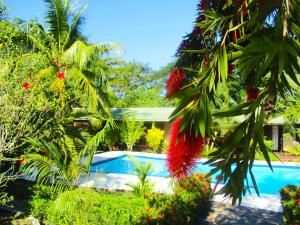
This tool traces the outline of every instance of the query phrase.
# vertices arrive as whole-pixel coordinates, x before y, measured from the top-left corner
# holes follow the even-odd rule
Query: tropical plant
[[[280,191],[283,210],[283,224],[286,225],[299,224],[300,222],[300,187],[295,185],[287,185]]]
[[[145,126],[144,128],[143,122],[139,121],[136,121],[134,116],[129,117],[127,116],[123,116],[122,123],[120,129],[121,129],[120,133],[121,141],[126,144],[128,150],[131,151],[132,151],[133,147],[136,143],[144,134]]]
[[[206,217],[208,212],[210,208],[209,200],[211,192],[210,183],[209,185],[210,179],[201,174],[196,174],[188,176],[179,181],[175,186],[173,195],[163,194],[154,194],[150,196],[148,200],[150,207],[145,211],[138,224],[168,225],[171,224],[197,224],[197,221],[202,219]]]
[[[148,177],[152,170],[153,170],[153,164],[152,166],[151,162],[146,162],[144,165],[137,160],[137,159],[132,156],[128,156],[131,161],[135,167],[135,174],[137,175],[138,179],[139,182],[136,184],[126,184],[128,185],[133,189],[133,193],[137,195],[138,196],[143,197],[153,192],[154,185],[155,184],[151,182]]]
[[[147,145],[152,148],[153,151],[157,152],[161,152],[161,151],[163,147],[164,135],[164,131],[156,127],[155,126],[153,123],[151,129],[148,129],[145,138],[146,136]]]
[[[178,53],[179,57],[167,83],[167,96],[171,98],[179,98],[178,106],[171,116],[171,121],[178,120],[179,126],[178,139],[187,140],[185,145],[195,142],[202,142],[213,134],[213,117],[225,117],[244,116],[243,121],[237,124],[221,146],[212,154],[208,164],[216,166],[210,173],[221,172],[225,186],[218,192],[232,198],[234,204],[238,199],[241,203],[242,196],[247,192],[247,177],[251,177],[255,190],[259,194],[252,169],[257,147],[257,145],[271,168],[270,158],[264,142],[264,134],[263,129],[265,118],[269,116],[272,112],[278,96],[284,97],[292,89],[290,80],[299,86],[299,82],[296,75],[300,70],[298,58],[300,51],[299,39],[300,35],[299,29],[300,23],[297,13],[300,7],[300,2],[296,0],[284,1],[271,0],[265,1],[256,0],[252,1],[213,1],[201,0],[198,8],[199,12],[193,32],[189,33],[180,46]],[[216,99],[216,93],[221,83],[227,83],[233,73],[239,77],[245,90],[247,98],[245,102],[234,106],[225,111],[213,111],[212,105]],[[203,145],[197,149],[187,150],[189,165],[193,165],[191,158],[195,158],[203,149]],[[169,155],[175,154],[179,148],[172,138],[169,150]]]
[[[31,212],[34,217],[40,218],[40,221],[46,224],[77,225],[83,225],[81,224],[90,225],[98,224],[105,225],[125,225],[137,223],[139,218],[147,207],[147,201],[142,198],[130,196],[125,193],[101,193],[94,190],[82,189],[75,189],[77,190],[67,191],[58,196],[55,200],[50,197],[36,193],[30,201],[31,208]],[[44,207],[41,207],[43,202],[45,203]]]
[[[72,189],[73,185],[75,185],[81,175],[87,174],[87,165],[81,162],[80,161],[80,153],[77,152],[73,140],[66,135],[61,138],[63,142],[56,144],[52,142],[48,143],[43,139],[39,140],[32,139],[28,139],[28,143],[40,150],[40,154],[36,153],[28,154],[24,156],[24,161],[22,164],[21,170],[25,176],[33,177],[39,184],[46,185],[52,185],[54,194],[58,194],[68,189]]]

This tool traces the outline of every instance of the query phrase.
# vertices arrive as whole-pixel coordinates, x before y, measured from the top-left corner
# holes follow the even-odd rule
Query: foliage
[[[133,147],[136,143],[144,134],[145,128],[142,121],[137,121],[136,122],[135,117],[130,117],[124,116],[122,121],[120,134],[121,140],[122,142],[126,144],[128,150],[131,151],[132,151]]]
[[[83,224],[90,225],[98,224],[107,225],[113,224],[114,225],[123,225],[134,224],[141,215],[143,210],[147,207],[147,202],[143,199],[121,194],[112,194],[98,193],[93,190],[78,189],[71,191],[67,191],[63,193],[55,200],[51,200],[50,198],[40,196],[33,197],[32,212],[36,212],[32,215],[39,215],[39,218],[44,218],[44,223],[67,225],[79,225]],[[45,201],[47,208],[45,207],[39,211],[40,204]]]
[[[1,172],[0,175],[0,205],[4,206],[8,204],[9,202],[13,200],[13,196],[9,196],[9,194],[4,191],[3,190],[7,187],[7,183],[15,179],[15,177],[11,175],[8,174],[11,173],[11,170],[7,170],[9,171]],[[1,157],[0,159],[0,164],[1,162]],[[0,165],[1,167],[1,163]]]
[[[300,159],[300,146],[298,143],[298,145],[294,147],[290,146],[289,146],[284,150],[294,155]]]
[[[46,219],[47,213],[54,199],[54,197],[52,193],[52,190],[50,186],[40,185],[35,185],[37,186],[33,186],[33,194],[30,200],[29,201],[30,210],[30,214],[34,217],[40,220],[40,221],[44,221]]]
[[[300,51],[299,39],[300,35],[299,31],[300,21],[297,13],[300,6],[298,1],[294,0],[288,1],[279,1],[275,0],[265,1],[219,1],[210,1],[202,0],[199,4],[199,11],[194,30],[183,41],[178,52],[178,58],[175,67],[183,71],[185,75],[180,86],[180,91],[170,97],[179,99],[178,107],[171,116],[172,121],[180,118],[184,121],[180,128],[183,133],[187,135],[191,134],[196,138],[200,136],[210,138],[213,131],[213,117],[232,117],[242,115],[244,119],[233,130],[225,141],[212,155],[208,163],[217,167],[212,173],[221,170],[224,184],[219,193],[232,198],[233,203],[240,201],[246,192],[247,174],[249,173],[257,194],[258,192],[252,168],[258,146],[271,168],[270,158],[263,140],[264,136],[263,129],[265,118],[269,116],[273,110],[278,96],[285,97],[292,89],[290,80],[299,86],[299,82],[296,75],[300,73],[300,68],[298,58]],[[232,107],[228,110],[214,112],[211,105],[216,102],[216,93],[221,83],[227,83],[231,78],[232,68],[242,82],[242,88],[247,92],[247,101]],[[234,169],[230,169],[233,164],[237,165]]]
[[[155,126],[153,123],[151,129],[148,129],[145,138],[146,136],[147,145],[152,148],[153,151],[158,152],[158,153],[162,151],[164,138],[164,131],[156,127]]]
[[[155,184],[151,182],[148,177],[152,170],[153,170],[153,164],[152,166],[151,162],[148,162],[144,165],[137,160],[137,159],[132,156],[128,156],[132,163],[134,164],[135,168],[135,174],[137,175],[138,179],[139,182],[136,184],[127,184],[133,189],[133,193],[138,196],[142,197],[153,192],[154,185]]]
[[[160,107],[173,106],[175,103],[166,100],[163,95],[163,87],[169,66],[167,66],[158,71],[153,71],[147,66],[139,63],[133,62],[128,63],[124,62],[120,62],[119,66],[112,69],[108,79],[110,82],[114,91],[115,95],[113,102],[114,107],[124,108],[137,107]]]
[[[140,224],[163,224],[167,225],[172,224],[195,224],[200,217],[204,214],[208,212],[209,206],[209,199],[211,192],[210,183],[210,179],[206,178],[205,175],[199,174],[195,174],[184,178],[178,181],[174,188],[174,195],[162,195],[160,194],[150,195],[149,202],[150,207],[145,211],[141,219]]]
[[[299,224],[300,222],[300,187],[298,186],[293,185],[289,185],[285,187],[280,191],[281,196],[281,200],[283,209],[283,224],[286,225]]]

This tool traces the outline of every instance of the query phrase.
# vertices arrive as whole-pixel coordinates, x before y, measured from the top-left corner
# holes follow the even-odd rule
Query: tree
[[[133,147],[136,143],[144,134],[145,128],[142,121],[136,121],[134,116],[129,118],[125,116],[123,118],[123,121],[121,125],[121,132],[120,130],[121,141],[126,144],[128,150],[131,151],[132,151]]]
[[[167,97],[179,99],[178,106],[171,116],[172,121],[177,120],[174,124],[174,139],[182,140],[179,145],[171,138],[168,154],[170,160],[180,147],[185,147],[187,156],[179,165],[169,160],[169,169],[176,164],[179,171],[184,164],[186,173],[194,165],[195,159],[203,149],[202,143],[213,134],[213,117],[230,117],[242,115],[246,118],[234,128],[225,141],[211,156],[212,157],[207,163],[216,166],[210,174],[219,172],[225,186],[218,192],[233,198],[233,202],[240,201],[248,188],[248,181],[247,177],[249,173],[256,192],[259,193],[252,171],[253,162],[257,151],[262,152],[271,169],[270,159],[264,141],[263,127],[265,118],[271,114],[278,96],[285,97],[287,93],[291,91],[290,79],[299,86],[299,82],[296,76],[300,71],[298,56],[300,52],[299,37],[300,20],[297,14],[300,7],[300,2],[296,0],[284,1],[273,0],[213,1],[202,0],[199,4],[198,9],[199,14],[196,20],[194,30],[186,36],[179,48],[178,53],[179,57],[167,83]],[[237,74],[247,95],[247,100],[240,104],[235,105],[226,111],[213,111],[212,105],[216,99],[216,93],[221,83],[227,83],[233,71]],[[192,143],[199,143],[199,148],[188,150]]]

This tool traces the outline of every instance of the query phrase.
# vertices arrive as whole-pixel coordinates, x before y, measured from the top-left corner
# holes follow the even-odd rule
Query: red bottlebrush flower
[[[241,9],[244,17],[246,17],[248,14],[246,3],[246,1],[244,1],[242,5],[242,8]]]
[[[247,96],[247,100],[250,101],[256,100],[259,96],[260,92],[259,93],[259,89],[252,87],[246,89]]]
[[[61,80],[64,79],[64,75],[65,76],[63,72],[60,72],[57,74],[57,78]]]
[[[201,23],[205,18],[205,16],[203,15],[199,15],[196,20],[196,23]]]
[[[205,54],[203,58],[203,65],[205,69],[207,69],[209,64],[209,55],[207,54]]]
[[[43,155],[46,151],[45,152],[45,148],[40,148],[39,153]]]
[[[231,41],[236,42],[240,37],[239,32],[236,30],[232,31],[230,33],[231,38],[230,36]]]
[[[193,29],[192,33],[196,36],[199,36],[201,33],[201,28],[197,26],[196,25]]]
[[[207,10],[209,7],[209,2],[206,0],[200,0],[200,4],[199,2],[198,7],[200,10]]]
[[[259,4],[262,5],[264,5],[266,1],[267,0],[259,0]]]
[[[231,75],[232,74],[235,67],[235,65],[231,63],[228,65],[228,75]]]
[[[184,76],[183,71],[179,69],[175,68],[170,72],[169,78],[166,85],[167,92],[166,97],[169,97],[174,94],[180,91],[181,86]]]
[[[187,49],[187,47],[185,41],[182,41],[177,50],[177,51],[176,55],[179,56],[180,56],[180,55],[182,51]]]
[[[179,127],[182,120],[183,119],[179,119],[172,124],[169,146],[166,160],[166,161],[169,172],[173,177],[181,178],[187,175],[192,169],[196,164],[197,160],[197,156],[202,152],[204,145],[205,141],[202,137],[194,138],[181,132]]]
[[[150,222],[154,219],[152,217],[148,217],[147,220],[147,222]]]
[[[235,0],[235,4],[239,5],[240,4],[240,0]]]
[[[163,219],[164,217],[164,215],[162,214],[160,214],[156,217],[159,219]]]
[[[295,203],[299,206],[300,206],[300,199],[295,199]]]
[[[28,90],[30,86],[31,85],[27,82],[23,83],[23,88],[24,90]]]
[[[222,182],[223,178],[223,176],[222,175],[218,175],[216,178],[218,182]]]
[[[25,163],[25,160],[21,158],[21,159],[18,160],[19,164],[21,165]]]
[[[169,214],[173,216],[175,215],[175,212],[173,210],[169,210]]]

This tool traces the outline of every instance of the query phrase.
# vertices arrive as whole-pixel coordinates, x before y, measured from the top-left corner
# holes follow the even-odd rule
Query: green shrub
[[[290,146],[289,145],[286,149],[286,151],[294,155],[298,158],[300,158],[300,145],[298,145],[294,147]]]
[[[52,192],[53,192],[49,186],[37,185],[33,187],[33,197],[29,200],[30,210],[30,214],[34,217],[42,221],[43,221],[46,219],[47,215],[47,211],[52,203],[53,201],[53,197]]]
[[[283,209],[283,224],[286,225],[300,224],[300,186],[290,185],[285,186],[280,192],[281,196],[281,200]]]
[[[201,174],[195,174],[182,179],[174,186],[174,195],[169,195],[153,194],[149,196],[149,208],[145,210],[143,215],[139,224],[167,225],[172,224],[195,224],[201,215],[207,213],[210,205],[209,198],[211,191],[210,183],[210,179]]]
[[[134,224],[141,217],[142,213],[147,206],[147,201],[144,199],[130,196],[122,193],[118,194],[99,193],[93,190],[81,189],[77,189],[75,190],[67,191],[59,195],[56,200],[50,200],[46,198],[35,196],[35,203],[40,202],[40,203],[45,202],[44,209],[42,209],[40,204],[31,204],[32,208],[31,212],[35,212],[36,213],[31,215],[37,215],[38,210],[41,210],[38,216],[39,219],[43,219],[45,223],[60,225],[93,225],[97,224],[106,225],[123,225]]]
[[[152,128],[147,130],[146,139],[147,145],[152,148],[153,151],[161,153],[160,152],[162,151],[163,147],[164,135],[164,131],[154,126],[156,125],[152,124]]]

